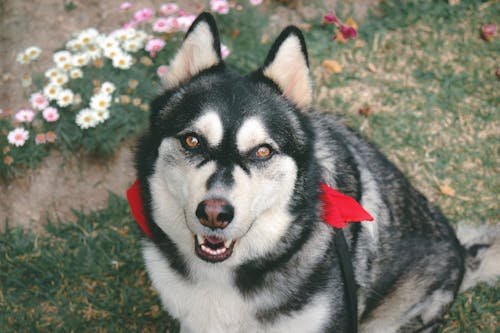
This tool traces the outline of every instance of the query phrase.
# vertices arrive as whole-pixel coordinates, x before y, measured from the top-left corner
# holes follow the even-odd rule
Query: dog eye
[[[273,152],[272,148],[269,145],[265,144],[267,145],[262,145],[258,147],[255,149],[253,154],[256,159],[260,160],[264,160],[270,158],[273,153]]]
[[[201,143],[200,139],[195,135],[191,134],[187,134],[189,135],[184,136],[182,144],[188,149],[194,149],[199,147]]]

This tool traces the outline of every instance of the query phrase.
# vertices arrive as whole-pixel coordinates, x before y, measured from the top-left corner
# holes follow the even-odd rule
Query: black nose
[[[230,203],[223,199],[209,199],[201,202],[198,206],[195,213],[198,218],[200,223],[212,229],[223,229],[227,227],[232,220],[234,216],[234,207]]]

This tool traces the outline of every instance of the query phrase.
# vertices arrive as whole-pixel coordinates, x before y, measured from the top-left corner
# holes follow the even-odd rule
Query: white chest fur
[[[146,265],[154,286],[159,293],[165,309],[174,317],[180,320],[182,333],[244,333],[313,332],[320,332],[323,324],[330,314],[330,301],[328,295],[319,295],[300,311],[295,312],[275,321],[272,325],[264,325],[256,319],[255,314],[259,306],[272,303],[272,295],[263,296],[250,300],[244,298],[234,286],[228,273],[218,273],[215,269],[207,274],[209,278],[193,282],[183,278],[169,267],[168,263],[156,247],[147,241],[144,246],[144,257]]]

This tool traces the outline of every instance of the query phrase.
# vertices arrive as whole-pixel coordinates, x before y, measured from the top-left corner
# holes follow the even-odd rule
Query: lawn
[[[442,208],[453,224],[460,222],[497,224],[499,214],[498,197],[500,186],[498,176],[500,80],[494,73],[499,68],[500,40],[498,36],[489,42],[481,38],[480,28],[486,24],[499,24],[500,2],[461,1],[459,5],[452,6],[446,1],[411,1],[403,3],[386,1],[366,16],[357,17],[349,6],[338,6],[336,13],[341,19],[352,15],[359,25],[358,39],[342,44],[332,41],[332,25],[321,25],[321,17],[308,23],[306,34],[319,109],[337,114],[349,125],[371,140],[400,167],[416,187]],[[164,312],[145,272],[140,253],[140,233],[134,223],[122,193],[111,195],[106,209],[85,214],[75,210],[77,222],[48,221],[46,231],[41,236],[15,227],[0,234],[0,332],[42,332],[65,331],[112,332],[178,332],[178,323]],[[500,283],[493,287],[482,285],[459,295],[442,327],[442,332],[497,332],[500,313]],[[239,24],[231,17],[219,17],[222,22],[222,40],[233,50],[228,62],[242,71],[255,67],[264,57],[269,44],[262,45],[261,26],[265,20],[260,16],[246,17],[236,39],[233,29],[224,29],[224,24],[231,26]],[[335,60],[342,68],[331,74],[323,60]]]

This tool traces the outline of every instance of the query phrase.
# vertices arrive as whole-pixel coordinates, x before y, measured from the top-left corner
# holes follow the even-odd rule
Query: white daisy
[[[62,68],[63,67],[59,65],[61,64],[65,64],[69,62],[70,64],[72,56],[70,52],[68,51],[62,50],[64,51],[55,52],[53,56],[53,60],[55,64],[56,64],[58,68]]]
[[[113,59],[113,67],[119,68],[122,69],[128,69],[131,67],[133,58],[128,54],[125,53],[121,53]]]
[[[77,125],[82,129],[86,129],[94,127],[98,124],[98,120],[95,111],[91,110],[92,109],[85,108],[80,111],[77,115],[75,120]]]
[[[9,143],[18,147],[23,146],[26,141],[28,140],[29,136],[29,132],[23,128],[22,127],[18,127],[8,133],[7,138],[7,139]]]
[[[109,119],[110,114],[109,110],[95,110],[95,115],[98,123],[102,123]]]
[[[113,38],[111,37],[102,37],[104,38],[100,38],[98,41],[99,46],[103,49],[114,48],[119,47],[119,42]]]
[[[74,93],[69,89],[63,89],[65,90],[61,90],[57,97],[57,104],[61,107],[63,107],[71,105],[73,102],[74,97]]]
[[[104,48],[104,56],[110,59],[113,59],[123,53],[123,52],[120,47],[117,46],[115,47]]]
[[[78,79],[83,77],[83,73],[81,69],[77,68],[74,68],[70,70],[69,75],[71,79]]]
[[[118,29],[114,31],[110,34],[110,36],[119,41],[125,41],[134,37],[136,33],[136,30],[132,28],[124,28],[122,29]]]
[[[62,62],[57,64],[58,67],[65,71],[69,71],[72,67],[72,64],[70,60],[69,62],[65,62],[65,63]]]
[[[111,104],[111,95],[110,95],[106,93],[99,93],[91,97],[90,103],[90,107],[95,110],[99,111],[108,109]]]
[[[140,40],[133,38],[135,39],[126,40],[123,44],[123,48],[125,51],[134,53],[138,51],[143,48],[144,45],[143,42],[139,41]]]
[[[87,49],[86,53],[89,59],[90,60],[94,60],[98,59],[102,57],[102,51],[100,47],[96,44],[92,44],[88,46]]]
[[[68,82],[69,79],[67,75],[62,72],[61,72],[58,74],[50,78],[50,83],[53,84],[61,86]]]
[[[145,31],[141,30],[137,30],[134,39],[138,41],[143,44],[144,44],[145,40],[149,37],[147,33]]]
[[[82,50],[83,46],[81,42],[77,39],[72,39],[66,43],[66,49],[68,49],[74,52],[78,52]]]
[[[31,60],[28,54],[24,52],[20,52],[22,53],[18,53],[16,57],[16,61],[21,64],[26,64],[30,63]]]
[[[61,86],[57,85],[58,84],[49,83],[49,84],[45,86],[43,90],[43,94],[50,100],[56,100],[59,94],[62,90]]]
[[[81,53],[74,54],[72,57],[72,65],[75,67],[81,67],[87,65],[90,59],[89,58],[89,54],[88,56],[87,52],[79,52]]]
[[[111,94],[116,90],[116,86],[111,82],[104,82],[101,86],[100,91],[107,94]]]
[[[84,30],[78,35],[77,39],[81,44],[85,46],[90,44],[94,42],[98,37],[99,36],[99,32],[95,29],[94,28],[90,28],[85,30]]]
[[[44,73],[45,77],[50,78],[54,77],[64,72],[60,69],[56,67],[54,67],[49,69]]]
[[[32,47],[28,47],[25,51],[25,53],[29,56],[30,60],[34,60],[38,58],[40,55],[42,51],[39,47],[35,46],[30,46]]]

